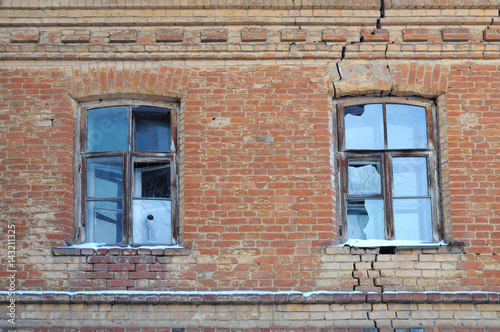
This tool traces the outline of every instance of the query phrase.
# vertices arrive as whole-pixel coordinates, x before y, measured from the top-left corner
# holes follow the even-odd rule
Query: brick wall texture
[[[500,331],[500,3],[495,0],[434,1],[252,0],[31,1],[5,0],[0,2],[0,213],[2,236],[0,246],[0,328],[28,331],[213,331],[217,330],[384,331],[415,329],[458,331]],[[364,97],[419,98],[435,102],[439,128],[439,174],[444,247],[390,250],[341,247],[340,222],[337,218],[334,117],[339,100]],[[179,102],[179,196],[180,248],[67,248],[79,240],[78,195],[78,108],[81,103],[119,98]],[[8,322],[8,224],[15,224],[16,326]]]

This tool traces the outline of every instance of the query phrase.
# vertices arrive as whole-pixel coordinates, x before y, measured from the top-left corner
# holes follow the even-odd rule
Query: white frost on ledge
[[[300,295],[307,297],[323,294],[329,295],[344,294],[363,294],[363,292],[357,291],[349,291],[344,292],[340,291],[318,291],[310,292],[288,291],[278,291],[274,292],[270,291],[189,291],[152,291],[130,290],[114,290],[92,291],[76,291],[72,292],[60,291],[39,291],[18,290],[14,291],[16,295],[42,295],[46,294],[55,295],[67,295],[71,296],[78,295],[157,295],[238,295]],[[388,294],[410,293],[427,294],[500,294],[500,292],[472,291],[455,291],[457,292],[445,291],[442,292],[434,291],[413,292],[409,291],[388,291],[381,293],[381,295]],[[13,293],[10,291],[0,291],[0,295],[8,295]],[[368,292],[368,294],[377,294],[374,292]]]
[[[423,242],[418,241],[396,240],[367,240],[355,239],[351,239],[342,244],[338,245],[340,247],[347,246],[363,248],[393,247],[404,248],[438,248],[447,245],[442,241],[437,243]]]
[[[142,246],[138,246],[134,247],[129,245],[127,246],[117,246],[115,245],[107,246],[106,243],[85,243],[81,244],[76,244],[69,246],[61,247],[57,247],[57,249],[73,248],[80,249],[116,249],[114,248],[123,249],[181,249],[186,248],[179,245],[158,245]]]
[[[229,295],[301,295],[305,297],[309,297],[314,295],[327,294],[325,295],[344,294],[363,294],[359,291],[343,292],[337,291],[318,291],[310,292],[288,291],[279,291],[275,292],[267,291],[152,291],[130,290],[114,290],[92,291],[77,291],[73,292],[57,291],[38,291],[16,290],[15,295],[42,295],[46,294],[57,295],[67,295],[71,296],[78,295],[154,295]],[[9,295],[10,291],[0,291],[0,295]]]

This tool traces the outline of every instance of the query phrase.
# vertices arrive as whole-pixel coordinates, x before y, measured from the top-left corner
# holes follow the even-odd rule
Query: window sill
[[[97,244],[83,244],[81,245],[74,245],[67,247],[54,247],[52,250],[54,256],[103,256],[107,255],[118,256],[150,255],[157,256],[189,256],[191,252],[191,248],[187,248],[178,246],[144,246],[134,247],[128,246],[124,247],[114,246],[101,246]]]
[[[358,248],[372,248],[391,247],[395,247],[401,249],[409,249],[416,248],[414,249],[423,248],[440,248],[447,245],[442,241],[436,243],[422,242],[416,241],[394,240],[349,240],[339,246],[348,246]]]

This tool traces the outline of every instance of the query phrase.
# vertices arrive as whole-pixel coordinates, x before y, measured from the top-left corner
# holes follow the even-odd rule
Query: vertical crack
[[[380,16],[377,20],[376,27],[377,29],[381,29],[381,19],[385,17],[385,0],[381,0],[380,12]]]

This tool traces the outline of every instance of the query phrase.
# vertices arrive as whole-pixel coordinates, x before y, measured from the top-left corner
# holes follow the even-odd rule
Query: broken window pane
[[[348,164],[348,195],[370,195],[381,194],[381,186],[380,165],[380,161],[371,161],[355,159],[349,159]]]
[[[111,244],[119,244],[123,242],[123,222],[122,201],[87,201],[86,218],[88,222],[86,226],[87,232],[87,242],[91,242]]]
[[[395,238],[398,240],[411,240],[416,241],[431,242],[433,241],[432,230],[431,207],[430,198],[420,198],[416,199],[394,199],[394,216]]]
[[[104,157],[102,158],[89,158],[87,161],[87,197],[102,198],[123,197],[123,175],[122,157]]]
[[[112,107],[93,109],[89,109],[87,112],[87,141],[86,148],[88,152],[117,151],[124,151],[128,150],[128,130],[129,124],[128,111],[128,107],[124,106],[119,107]]]
[[[170,111],[163,109],[148,107],[139,107],[133,109],[135,113],[135,151],[170,151],[171,138],[170,117]]]
[[[133,244],[172,244],[171,213],[171,204],[170,200],[133,199],[133,218],[132,222],[133,232],[132,240]]]
[[[427,148],[427,136],[426,111],[424,107],[420,107],[400,104],[388,104],[386,105],[388,149],[422,149]]]
[[[348,149],[375,150],[384,149],[384,134],[382,104],[372,104],[370,105],[346,107],[344,111],[345,135],[345,148]]]
[[[163,198],[171,198],[170,187],[170,163],[167,161],[156,162],[144,161],[142,162],[136,162],[134,165],[134,197]]]
[[[384,210],[384,203],[382,199],[375,199],[371,200],[365,200],[347,201],[347,215],[348,237],[350,239],[360,239],[364,240],[373,239],[385,239]]]
[[[392,160],[394,189],[394,197],[415,196],[424,196],[428,195],[427,161],[425,157],[394,157]]]

